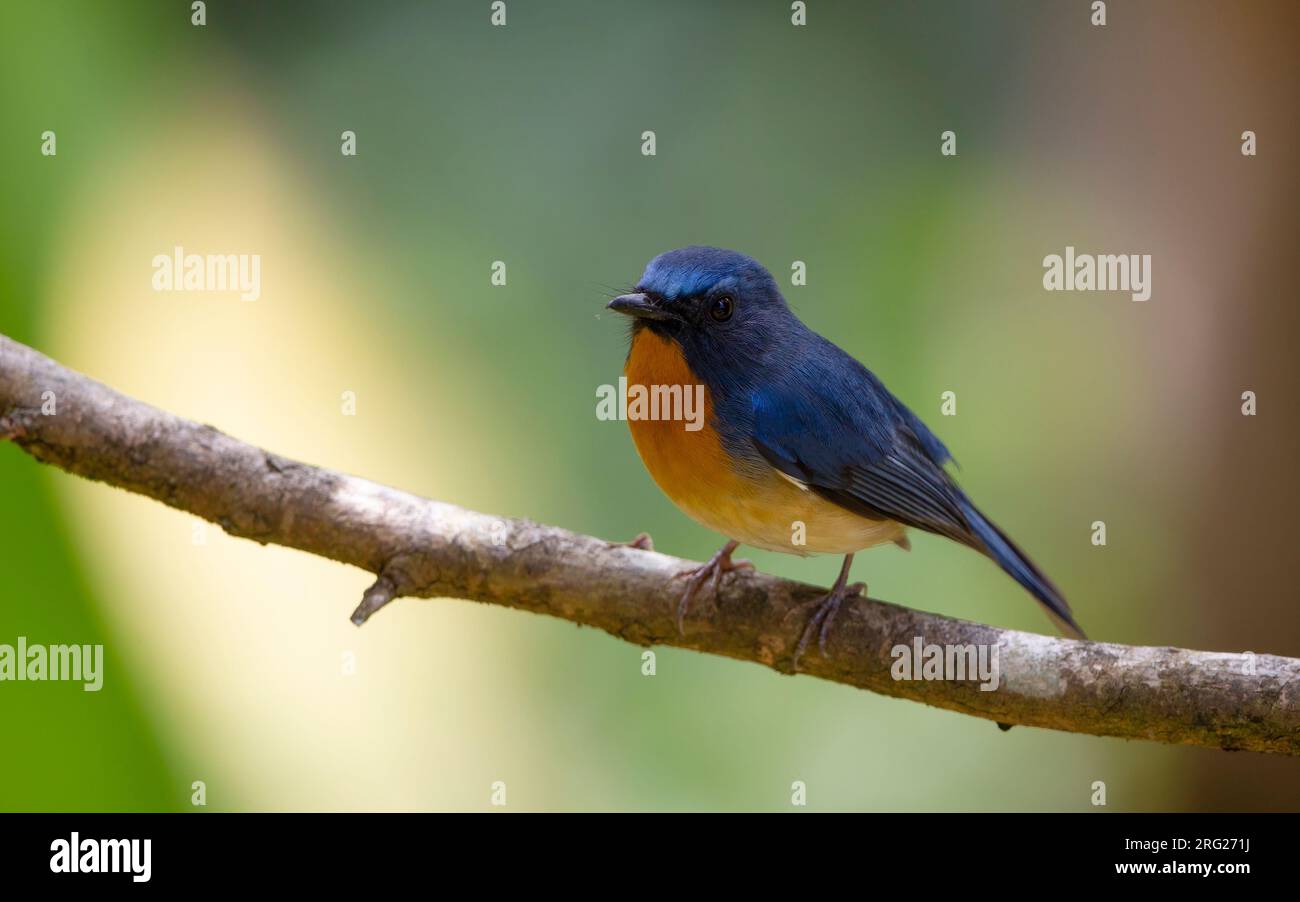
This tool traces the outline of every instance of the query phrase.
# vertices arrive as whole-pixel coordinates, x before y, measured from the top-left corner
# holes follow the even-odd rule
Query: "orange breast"
[[[655,481],[668,496],[694,516],[696,509],[708,506],[707,501],[720,493],[740,490],[740,478],[732,467],[712,425],[713,411],[711,398],[705,388],[704,426],[696,431],[688,430],[686,421],[666,419],[635,419],[629,416],[629,427],[640,456]],[[633,386],[645,386],[648,391],[654,386],[683,385],[693,392],[699,381],[690,370],[677,344],[644,328],[636,334],[624,371],[631,392]]]
[[[713,402],[704,388],[704,427],[692,432],[682,419],[634,419],[629,410],[629,428],[641,459],[658,485],[686,514],[706,526],[748,545],[789,553],[848,553],[902,536],[904,527],[894,522],[866,520],[783,478],[774,468],[761,467],[756,475],[733,466],[713,426]],[[624,371],[630,394],[633,386],[684,386],[691,392],[698,383],[676,343],[642,327],[635,336]]]

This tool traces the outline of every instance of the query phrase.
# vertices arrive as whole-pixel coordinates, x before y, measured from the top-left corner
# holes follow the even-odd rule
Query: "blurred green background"
[[[1052,574],[1095,639],[1300,655],[1289,523],[1296,508],[1292,261],[1297,223],[1297,20],[1294,3],[1110,3],[1106,27],[1092,27],[1088,3],[810,2],[806,27],[792,27],[789,3],[507,2],[507,26],[491,27],[489,3],[207,3],[207,25],[191,26],[189,3],[7,2],[0,8],[0,331],[129,394],[286,454],[480,510],[535,519],[619,540],[649,530],[660,551],[702,559],[722,541],[678,512],[643,472],[624,425],[595,419],[596,386],[618,380],[626,324],[601,308],[657,252],[696,242],[739,248],[769,265],[801,318],[864,361],[952,447],[970,494]],[[692,652],[659,649],[657,676],[641,676],[640,649],[559,621],[457,601],[400,601],[360,631],[347,622],[368,575],[298,553],[236,541],[152,502],[50,470],[0,446],[0,641],[104,643],[108,668],[101,693],[59,683],[0,684],[0,810],[191,810],[191,784],[205,783],[209,810],[488,809],[492,782],[506,781],[510,809],[788,810],[791,782],[806,782],[810,809],[1091,810],[1092,782],[1106,781],[1108,810],[1295,809],[1300,772],[1293,761],[1016,729]],[[943,540],[917,535],[910,556],[889,547],[861,556],[855,572],[878,598],[1014,628],[1047,629],[1038,607],[984,559]],[[1071,244],[1083,252],[1152,254],[1153,298],[1043,292],[1042,258]],[[262,297],[151,291],[152,257],[179,245],[193,252],[261,254]],[[763,570],[828,585],[839,561],[750,554]],[[1259,393],[1260,416],[1239,415],[1245,389]],[[1259,134],[1259,156],[1239,154],[1243,129]],[[788,286],[793,260],[807,263],[808,285]],[[940,134],[956,131],[958,156],[939,155]],[[340,155],[341,131],[356,131],[358,155]],[[958,415],[940,416],[940,394],[956,391]],[[1092,521],[1107,522],[1109,545],[1090,544]],[[39,154],[44,130],[57,132],[57,157]],[[489,267],[505,261],[508,284],[491,286]],[[657,155],[640,154],[644,130],[656,132]],[[357,416],[339,411],[346,391],[357,393]]]

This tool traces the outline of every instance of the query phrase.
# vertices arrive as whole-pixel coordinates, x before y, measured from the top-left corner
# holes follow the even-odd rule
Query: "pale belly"
[[[724,501],[711,500],[705,503],[691,497],[679,498],[669,494],[682,510],[698,522],[744,544],[770,550],[800,555],[821,554],[849,554],[883,543],[893,542],[903,537],[906,528],[894,521],[877,521],[863,518],[787,481],[777,474],[768,479],[750,481],[742,477],[730,486]]]

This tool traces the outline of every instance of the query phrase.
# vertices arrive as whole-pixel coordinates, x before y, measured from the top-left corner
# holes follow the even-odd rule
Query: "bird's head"
[[[652,259],[633,292],[612,299],[607,307],[634,318],[634,332],[645,327],[678,343],[693,370],[700,374],[736,363],[752,362],[797,324],[770,273],[754,259],[737,252],[717,248],[693,246],[667,252]]]

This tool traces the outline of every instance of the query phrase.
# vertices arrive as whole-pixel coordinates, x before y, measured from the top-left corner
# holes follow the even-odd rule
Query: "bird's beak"
[[[614,298],[607,304],[607,308],[632,317],[653,320],[673,320],[680,319],[677,315],[656,304],[645,293],[631,293]]]

